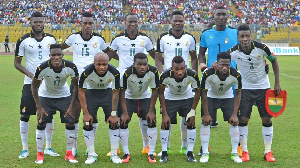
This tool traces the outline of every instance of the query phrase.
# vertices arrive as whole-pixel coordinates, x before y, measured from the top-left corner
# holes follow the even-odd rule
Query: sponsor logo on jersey
[[[210,37],[213,41],[213,36],[209,36],[209,39]]]
[[[97,43],[96,43],[92,46],[95,48],[97,48]]]
[[[228,38],[225,39],[225,44],[229,43],[228,42]]]

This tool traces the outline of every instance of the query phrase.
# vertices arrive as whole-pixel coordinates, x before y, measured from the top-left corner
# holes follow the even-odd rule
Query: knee
[[[240,117],[239,119],[239,123],[245,123],[247,126],[247,124],[249,120],[249,118],[244,117]]]
[[[270,125],[271,124],[272,126],[272,122],[270,117],[263,117],[261,118],[262,120],[262,124],[265,125]]]

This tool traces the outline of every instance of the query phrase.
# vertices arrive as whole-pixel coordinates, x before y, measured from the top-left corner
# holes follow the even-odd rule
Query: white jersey
[[[122,88],[126,90],[125,94],[125,98],[130,99],[140,99],[151,98],[151,93],[149,87],[149,86],[153,89],[158,89],[159,85],[159,77],[157,68],[153,66],[149,65],[148,64],[148,69],[144,76],[141,77],[137,76],[137,74],[136,69],[132,66],[127,69],[122,76],[121,80],[121,84]]]
[[[243,89],[242,88],[241,75],[238,73],[236,69],[231,67],[229,71],[225,80],[224,81],[220,80],[219,76],[218,75],[219,73],[214,68],[210,68],[203,72],[202,78],[201,81],[201,89],[204,90],[208,90],[207,95],[207,97],[214,98],[223,99],[228,98],[232,98],[234,97],[232,89],[232,84],[234,84],[234,89],[237,90]]]
[[[164,93],[165,99],[170,100],[179,100],[188,99],[193,97],[192,88],[199,89],[200,87],[200,82],[198,76],[198,75],[194,70],[187,68],[182,80],[183,81],[176,81],[174,77],[174,72],[170,69],[165,70],[162,74],[160,78],[160,84],[164,86],[167,86]]]
[[[65,40],[64,44],[68,46],[73,46],[73,61],[77,67],[80,75],[83,72],[85,67],[90,64],[94,62],[94,57],[100,50],[100,49],[105,52],[109,49],[105,42],[104,38],[99,34],[93,32],[90,39],[83,39],[80,31],[72,34]]]
[[[266,72],[265,71],[265,57],[270,61],[274,60],[275,58],[271,53],[268,47],[264,44],[255,41],[251,41],[251,48],[252,48],[250,53],[246,53],[244,52],[239,44],[233,47],[229,50],[229,52],[233,61],[235,61],[239,68],[240,72],[242,76],[243,89],[265,89],[270,88],[270,84],[268,76]]]
[[[82,74],[81,74],[78,87],[82,89],[108,89],[106,88],[119,89],[120,87],[120,74],[116,67],[112,66],[113,65],[108,64],[108,68],[106,73],[102,75],[97,74],[94,64],[89,64],[91,65],[88,65]]]
[[[123,72],[126,68],[132,65],[134,61],[134,56],[136,53],[145,52],[145,50],[148,52],[154,50],[152,41],[151,40],[146,34],[142,33],[138,33],[136,37],[132,39],[128,37],[128,35],[126,31],[125,32],[125,33],[118,34],[111,42],[110,48],[115,51],[118,51],[119,59],[119,72]]]
[[[77,68],[75,64],[71,62],[66,60],[62,60],[62,70],[59,72],[55,72],[52,65],[49,60],[44,62],[39,66],[37,67],[34,78],[38,80],[42,80],[42,82],[39,88],[38,94],[40,97],[55,98],[67,97],[71,95],[69,87],[67,83],[67,78],[70,77],[73,79],[78,77],[78,72]]]
[[[55,37],[47,33],[42,34],[43,38],[39,40],[35,39],[34,35],[32,32],[26,34],[20,38],[17,42],[16,46],[15,55],[17,57],[25,57],[25,65],[27,70],[33,74],[34,74],[37,67],[39,65],[43,62],[49,59],[50,49],[50,45],[56,43]],[[25,74],[24,84],[30,84],[32,83],[32,79],[26,75]]]
[[[168,32],[164,33],[159,36],[157,40],[157,44],[156,52],[163,53],[164,57],[164,68],[166,69],[171,68],[172,64],[172,61],[175,56],[182,56],[187,65],[188,69],[189,67],[189,58],[190,52],[196,51],[196,41],[194,37],[190,34],[185,31],[183,31],[182,35],[178,38],[177,38],[173,35],[172,30],[172,29]]]

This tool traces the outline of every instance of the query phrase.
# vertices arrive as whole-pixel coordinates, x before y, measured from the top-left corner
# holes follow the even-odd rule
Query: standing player
[[[32,89],[32,94],[36,103],[37,113],[37,119],[38,121],[36,133],[37,153],[37,158],[35,162],[38,164],[42,164],[44,160],[44,155],[43,151],[45,132],[46,123],[50,123],[52,119],[57,110],[60,111],[61,122],[65,124],[66,129],[65,132],[67,143],[67,148],[65,158],[67,160],[71,163],[76,163],[78,162],[74,157],[72,153],[72,148],[74,141],[75,132],[74,119],[73,120],[74,112],[73,107],[77,94],[78,73],[77,68],[72,62],[68,61],[62,59],[63,57],[62,49],[60,44],[50,44],[50,59],[44,62],[37,67],[31,87]],[[72,77],[72,82],[74,85],[73,96],[71,97],[70,91],[67,82],[68,77]]]
[[[94,145],[95,135],[93,131],[93,124],[98,122],[96,116],[99,107],[102,107],[105,114],[105,121],[113,121],[111,118],[115,117],[115,122],[117,122],[117,117],[115,113],[117,109],[119,98],[120,76],[119,72],[116,68],[109,64],[109,58],[107,54],[103,53],[97,53],[94,58],[94,63],[87,66],[87,67],[81,75],[79,82],[79,87],[78,94],[80,102],[83,112],[83,121],[85,124],[83,128],[83,133],[87,148],[88,152],[88,157],[85,163],[90,164],[94,163],[97,159],[97,155],[95,151]],[[118,127],[113,127],[110,122],[109,128],[109,132],[111,144],[111,148],[112,152],[111,159],[112,162],[117,164],[122,162],[122,161],[117,154],[117,149],[119,142],[119,132]]]
[[[84,71],[84,67],[94,62],[94,56],[98,53],[100,49],[105,52],[112,52],[107,45],[106,46],[105,40],[101,35],[94,32],[93,31],[94,22],[93,19],[93,15],[90,13],[83,13],[81,19],[81,31],[79,32],[74,33],[69,36],[62,45],[63,50],[64,49],[73,46],[73,61],[78,68],[79,75],[80,74]],[[75,157],[78,154],[77,147],[78,130],[79,128],[78,120],[80,115],[81,108],[78,99],[77,99],[75,103],[75,141],[74,146],[72,150]],[[98,124],[97,119],[93,124],[93,130],[95,134],[98,126]],[[73,89],[73,86],[71,83],[71,93]]]
[[[254,102],[258,108],[259,113],[262,121],[262,132],[264,140],[265,148],[265,152],[264,158],[269,162],[275,162],[275,158],[272,154],[271,148],[273,136],[273,128],[272,124],[271,117],[266,111],[265,106],[265,99],[266,91],[270,88],[270,84],[268,76],[265,70],[265,62],[264,58],[267,58],[272,64],[273,69],[275,77],[275,84],[274,88],[277,96],[281,91],[279,79],[279,68],[277,59],[271,53],[268,47],[264,44],[251,40],[251,33],[250,29],[248,25],[244,24],[238,27],[238,40],[240,44],[235,46],[229,50],[231,57],[237,64],[240,70],[242,77],[243,89],[241,95],[241,101],[239,109],[239,121],[240,143],[243,151],[241,159],[244,161],[250,161],[249,153],[247,147],[248,131],[248,127],[247,125],[252,111],[252,107]]]
[[[37,66],[41,63],[47,60],[49,57],[50,49],[49,51],[50,44],[54,44],[56,42],[55,37],[51,35],[43,32],[44,26],[44,16],[39,11],[32,13],[30,20],[32,31],[28,33],[23,36],[17,41],[15,55],[14,64],[15,68],[25,75],[24,84],[22,94],[20,109],[21,118],[20,121],[20,132],[22,141],[23,149],[18,158],[25,158],[29,156],[28,145],[28,136],[29,122],[30,115],[36,115],[36,105],[31,92],[31,84],[33,76]],[[51,148],[51,144],[54,124],[52,119],[50,122],[46,124],[46,147],[44,153],[53,156],[60,156]],[[21,64],[23,56],[25,58],[25,62],[26,68]]]
[[[210,137],[210,125],[212,120],[210,115],[211,111],[216,111],[220,107],[223,113],[224,121],[228,121],[229,125],[229,135],[230,133],[232,147],[231,158],[234,162],[239,163],[243,162],[239,156],[238,157],[237,149],[239,141],[238,119],[237,114],[241,97],[241,91],[242,85],[241,80],[241,76],[235,68],[230,67],[231,58],[229,53],[222,52],[217,55],[217,70],[210,68],[204,72],[202,78],[201,82],[202,96],[202,103],[204,114],[202,117],[202,123],[200,131],[200,136],[202,147],[203,153],[200,162],[204,163],[208,162],[209,158],[208,146]],[[234,84],[236,90],[236,94],[234,98],[232,90],[232,84]]]
[[[130,13],[125,16],[125,22],[126,28],[125,32],[118,34],[111,42],[110,48],[115,52],[109,56],[114,58],[119,57],[119,66],[118,68],[121,75],[122,75],[125,69],[133,64],[134,60],[134,54],[147,51],[152,58],[155,59],[155,51],[153,47],[153,44],[151,40],[147,35],[143,33],[139,33],[138,28],[138,15],[134,13]],[[140,118],[139,122],[142,132],[144,148],[142,153],[148,153],[148,148],[145,148],[148,146],[149,140],[147,133],[148,126],[144,124]],[[128,129],[121,126],[120,133],[121,137],[128,137],[129,133]],[[129,143],[125,141],[126,138],[121,139],[122,146]],[[109,152],[106,156],[110,156]]]
[[[148,160],[151,164],[156,162],[154,154],[155,147],[157,138],[156,117],[154,110],[155,110],[155,104],[157,99],[158,93],[159,81],[159,77],[157,68],[148,64],[148,59],[146,54],[142,53],[137,53],[134,57],[134,62],[132,66],[128,67],[124,74],[121,80],[122,89],[120,92],[120,97],[122,109],[122,116],[118,116],[121,118],[121,123],[122,127],[128,128],[128,123],[131,118],[133,113],[136,112],[142,124],[148,127],[147,132],[147,137],[149,137],[149,141],[148,144],[144,144],[144,146],[147,145],[148,155]],[[129,155],[124,157],[123,162],[127,163],[129,161],[130,157],[128,146],[128,144],[123,146],[125,155]],[[152,95],[150,91],[149,84],[152,90]],[[122,137],[122,138],[127,138],[128,143],[128,137]]]
[[[172,61],[172,65],[171,69],[168,69],[163,72],[160,78],[159,97],[162,109],[162,128],[160,133],[162,148],[162,155],[160,161],[165,163],[168,159],[167,146],[169,135],[169,129],[172,124],[177,124],[177,117],[177,111],[181,117],[184,117],[187,124],[187,141],[188,145],[187,150],[187,160],[190,162],[197,162],[194,158],[193,152],[194,144],[196,139],[195,120],[195,111],[200,98],[200,82],[198,76],[196,72],[186,67],[183,57],[179,56],[175,56]],[[192,88],[196,89],[195,90],[195,95],[193,98]],[[167,85],[167,89],[165,89]]]
[[[198,72],[198,62],[196,52],[196,40],[192,35],[187,32],[183,30],[184,26],[184,14],[180,11],[175,11],[171,13],[171,18],[172,29],[160,35],[157,40],[157,49],[155,63],[161,74],[163,71],[163,66],[167,69],[172,66],[172,59],[176,56],[182,56],[184,60],[187,64],[188,69],[189,67],[189,56],[191,56],[191,64],[194,71]],[[180,153],[182,154],[186,154],[187,146],[187,127],[185,117],[181,117],[180,128],[181,126],[181,139],[182,143]],[[169,134],[168,151],[170,154],[170,136]],[[171,132],[171,126],[170,129],[170,134]],[[159,152],[159,157],[161,154]],[[164,56],[163,58],[162,53]]]
[[[216,8],[214,15],[214,19],[215,25],[210,28],[203,31],[201,35],[200,42],[199,58],[200,70],[203,72],[206,68],[207,67],[212,67],[213,63],[218,60],[217,59],[217,54],[221,52],[225,52],[238,43],[237,38],[237,30],[231,27],[227,26],[228,13],[225,7],[221,6],[220,6]],[[211,126],[214,127],[218,127],[217,116],[215,112],[214,114],[210,114],[212,118],[212,122]],[[231,61],[231,67],[237,68],[236,67],[235,61]],[[208,48],[208,52],[207,65],[206,62],[206,58],[205,53]]]

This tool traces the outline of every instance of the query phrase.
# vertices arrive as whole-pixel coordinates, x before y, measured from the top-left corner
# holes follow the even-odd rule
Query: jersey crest
[[[286,90],[282,90],[279,95],[275,96],[275,90],[269,89],[268,89],[266,93],[265,104],[266,110],[270,116],[271,116],[275,118],[281,115],[284,111],[286,106],[287,98],[287,94]]]

